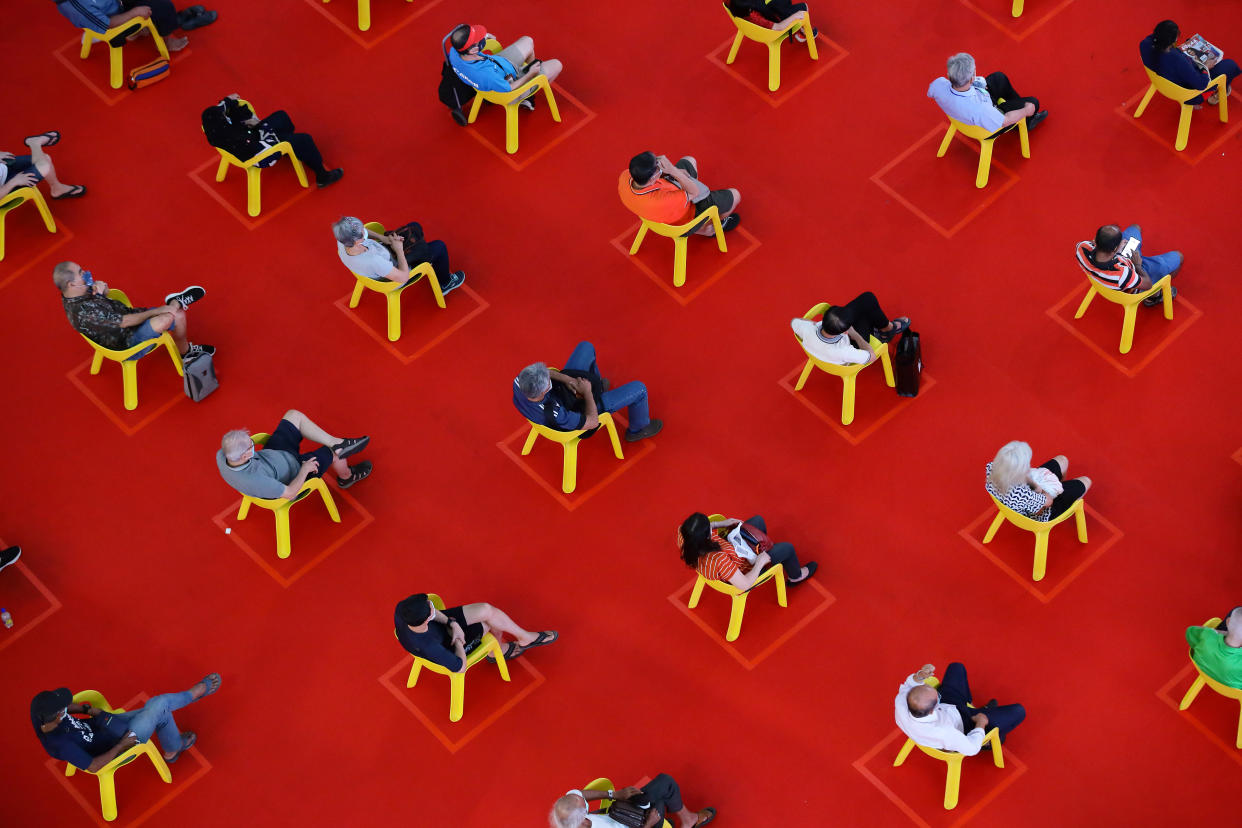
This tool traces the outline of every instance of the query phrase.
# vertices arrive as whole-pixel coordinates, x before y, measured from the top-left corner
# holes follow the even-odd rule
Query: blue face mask
[[[81,270],[81,277],[86,286],[89,287],[93,286],[94,280],[92,273],[88,270]]]

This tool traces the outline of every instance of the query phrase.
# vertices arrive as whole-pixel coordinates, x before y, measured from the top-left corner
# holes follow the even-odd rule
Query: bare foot
[[[166,46],[170,52],[175,52],[180,51],[188,46],[188,38],[184,37],[170,37],[165,39]]]

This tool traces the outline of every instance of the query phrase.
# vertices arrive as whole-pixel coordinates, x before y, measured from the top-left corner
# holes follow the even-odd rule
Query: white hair
[[[366,229],[359,218],[351,216],[346,216],[333,223],[332,227],[334,235],[337,241],[346,246],[351,246],[366,237]]]
[[[954,87],[960,87],[971,83],[976,75],[976,64],[974,58],[968,53],[962,52],[948,57],[946,75]]]
[[[551,381],[549,370],[545,363],[539,362],[527,366],[520,372],[517,378],[517,384],[523,395],[530,399],[536,398],[549,389]]]
[[[1004,497],[1016,486],[1025,483],[1032,457],[1032,450],[1028,443],[1020,441],[1011,441],[1001,448],[993,460],[989,481]]]
[[[249,430],[237,429],[226,432],[222,439],[221,447],[226,459],[230,461],[237,461],[241,455],[253,445]]]
[[[558,799],[549,814],[549,828],[578,828],[587,817],[588,813],[588,808],[583,798],[572,794],[568,794]]]

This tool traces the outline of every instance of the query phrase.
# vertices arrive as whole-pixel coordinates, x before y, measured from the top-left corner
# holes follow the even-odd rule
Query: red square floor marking
[[[505,149],[505,117],[501,106],[484,103],[475,122],[465,127],[468,133],[516,171],[520,171],[588,124],[597,115],[555,81],[552,86],[562,120],[558,123],[552,119],[543,91],[535,94],[535,112],[519,111],[518,152],[511,156]],[[532,152],[527,150],[532,144],[539,147]]]
[[[1134,111],[1149,87],[1149,83],[1114,110],[1117,115],[1152,138],[1182,160],[1191,165],[1196,165],[1217,150],[1242,128],[1242,123],[1235,114],[1233,124],[1222,123],[1219,119],[1217,108],[1204,105],[1203,109],[1193,113],[1186,150],[1176,151],[1175,142],[1181,106],[1156,92],[1147,109],[1140,118],[1134,118]],[[1235,109],[1242,101],[1242,96],[1235,92],[1229,96]],[[1206,146],[1196,154],[1191,154],[1194,148],[1206,142]]]
[[[948,128],[946,121],[931,130],[870,177],[873,182],[926,223],[946,238],[951,238],[1017,182],[1018,176],[998,160],[997,154],[1020,153],[1020,146],[1016,136],[1011,136],[1013,147],[1002,137],[994,149],[988,184],[981,190],[974,185],[978,167],[978,143],[958,133],[944,157],[936,158],[934,142],[941,140]],[[952,215],[964,214],[951,226],[947,228],[899,190],[908,190],[911,183],[917,184],[940,199],[953,198],[963,203],[950,207]],[[894,183],[886,182],[885,178],[916,152],[921,152],[915,169],[898,173],[896,178],[905,178]],[[1017,157],[1024,163],[1032,162],[1036,153],[1032,150],[1032,159]]]
[[[93,44],[88,59],[80,59],[81,35],[53,51],[53,56],[90,89],[108,106],[112,106],[133,93],[123,85],[120,89],[114,90],[110,85],[110,66],[109,47],[105,42],[97,41]],[[150,37],[145,36],[126,44],[123,50],[123,72],[126,80],[130,71],[160,57],[158,50]],[[194,52],[189,47],[178,52],[170,52],[170,66],[174,68]],[[171,95],[176,94],[163,89],[162,94]],[[83,67],[89,67],[90,75],[83,71]],[[151,90],[155,94],[160,94],[162,90]]]
[[[27,585],[20,585],[15,576],[6,576],[6,583],[0,603],[12,616],[14,627],[7,629],[0,627],[0,650],[5,649],[63,606],[26,565],[20,558],[13,566],[15,571],[25,578]],[[0,548],[7,548],[10,544],[0,540]]]
[[[687,242],[686,283],[680,288],[673,286],[674,246],[673,240],[649,231],[636,255],[630,256],[629,250],[642,223],[638,222],[611,241],[612,245],[682,306],[686,305],[757,249],[762,243],[744,227],[740,225],[726,236],[727,253],[720,253],[715,237],[691,236]],[[738,237],[746,240],[746,246],[738,251]],[[717,267],[713,272],[707,269],[713,266]]]
[[[942,807],[947,763],[931,758],[914,747],[904,764],[893,768],[892,763],[906,738],[901,730],[895,730],[882,741],[853,763],[854,768],[910,819],[923,828],[935,826],[961,826],[978,814],[981,810],[1026,772],[1028,766],[1006,746],[1004,750],[1005,768],[996,768],[992,761],[990,749],[974,757],[966,757],[963,762],[959,801],[956,809],[947,811]],[[914,808],[885,783],[884,779],[904,790],[919,789],[919,808]],[[873,767],[872,760],[878,756],[881,761]]]
[[[1205,684],[1190,706],[1184,712],[1178,709],[1183,696],[1189,689],[1193,680],[1198,674],[1193,664],[1188,663],[1156,692],[1157,697],[1174,710],[1175,714],[1190,724],[1237,763],[1242,764],[1242,750],[1237,749],[1235,741],[1237,732],[1239,709],[1238,702],[1222,696]],[[1210,725],[1204,723],[1195,712],[1207,708]],[[1170,693],[1175,687],[1180,691],[1176,696]]]
[[[495,665],[486,660],[467,670],[463,718],[457,722],[449,721],[450,690],[448,677],[425,669],[421,672],[415,688],[406,688],[405,684],[412,665],[412,657],[408,655],[378,678],[379,682],[436,737],[450,753],[454,754],[546,681],[545,677],[524,658],[506,660],[512,681],[504,682]]]
[[[403,29],[423,14],[438,5],[443,0],[419,0],[415,3],[398,0],[370,0],[371,25],[367,33],[358,30],[358,0],[333,0],[330,4],[322,0],[305,0],[309,5],[324,16],[335,26],[363,48],[369,50],[380,42]],[[394,24],[384,25],[397,17],[401,19]]]
[[[981,538],[998,512],[992,506],[960,531],[959,535],[1039,600],[1047,604],[1080,575],[1106,551],[1125,535],[1089,504],[1084,504],[1087,520],[1088,544],[1078,542],[1076,531],[1076,519],[1072,517],[1053,528],[1049,535],[1046,572],[1044,580],[1035,583],[1031,578],[1034,559],[1035,534],[1019,528],[1007,521],[1003,522],[990,544],[984,545]],[[1100,530],[1106,531],[1108,537],[1100,543]]]
[[[843,385],[841,378],[814,367],[801,392],[795,390],[796,380],[805,366],[805,359],[777,383],[852,445],[856,445],[918,399],[898,396],[894,388],[887,386],[883,376],[883,368],[881,364],[870,365],[863,369],[856,380],[855,405],[855,417],[849,427],[841,423],[841,404]],[[919,397],[924,395],[937,383],[930,374],[923,372],[920,379]],[[882,396],[890,400],[882,413],[876,416],[877,399]]]
[[[0,288],[7,286],[20,275],[51,256],[53,252],[74,239],[74,234],[53,211],[53,220],[57,227],[57,234],[48,234],[35,205],[29,203],[6,216],[6,241],[5,260],[0,263],[0,272],[11,271],[0,277]],[[32,214],[33,223],[24,223],[20,228],[14,225],[27,210]],[[25,263],[18,265],[13,261],[15,252],[23,258]],[[37,246],[37,251],[28,249]],[[14,250],[15,242],[18,250]]]
[[[1135,324],[1133,347],[1129,354],[1121,354],[1119,350],[1123,312],[1122,307],[1097,296],[1081,319],[1074,319],[1072,315],[1085,295],[1087,288],[1084,280],[1056,304],[1045,311],[1049,316],[1097,354],[1126,376],[1134,377],[1203,315],[1201,311],[1180,294],[1173,300],[1174,319],[1166,320],[1161,306],[1150,308],[1139,307]],[[1147,350],[1145,355],[1136,354],[1136,350]],[[1091,328],[1090,336],[1080,328]]]
[[[212,767],[196,746],[187,749],[177,764],[168,766],[173,779],[171,783],[164,782],[148,757],[140,756],[115,774],[117,817],[112,823],[103,820],[98,790],[98,781],[95,776],[79,771],[72,777],[65,777],[65,763],[51,758],[45,762],[45,766],[100,828],[133,828],[145,822],[192,784],[208,772]],[[128,711],[144,705],[149,697],[143,692],[121,706]],[[196,766],[190,774],[186,758],[193,758]]]
[[[816,39],[817,49],[821,49],[818,60],[811,60],[806,45],[786,40],[782,42],[780,87],[774,92],[767,89],[768,67],[768,50],[766,45],[745,39],[732,66],[726,63],[727,52],[735,39],[731,36],[706,56],[708,60],[718,66],[773,107],[780,106],[850,54],[837,43],[820,34]],[[834,53],[830,56],[821,51],[825,45]]]
[[[67,373],[66,377],[127,436],[132,436],[185,398],[183,380],[170,363],[166,348],[162,344],[138,361],[137,378],[138,407],[128,412],[124,407],[122,368],[116,361],[104,359],[99,374],[89,375],[90,358],[86,360]]]
[[[837,599],[814,578],[798,588],[787,586],[787,607],[778,606],[774,582],[767,582],[754,589],[748,599],[740,634],[736,641],[730,642],[725,639],[733,599],[706,586],[696,609],[689,609],[688,600],[698,577],[691,579],[668,597],[669,601],[710,638],[718,643],[746,669],[751,670],[831,606]],[[789,620],[800,612],[801,616],[790,625]]]
[[[522,457],[520,450],[530,431],[530,425],[521,426],[496,445],[499,449],[568,510],[573,511],[656,448],[651,437],[631,444],[623,438],[626,425],[623,415],[614,411],[613,415],[625,458],[618,460],[613,453],[609,436],[603,428],[592,437],[578,445],[577,485],[573,493],[566,495],[561,488],[564,454],[562,445],[539,436],[529,455]],[[537,464],[538,468],[531,464],[530,460]],[[586,485],[584,489],[584,470]]]
[[[436,304],[427,281],[424,277],[417,283],[406,288],[401,300],[401,337],[395,343],[387,339],[387,298],[381,294],[365,289],[358,308],[349,308],[350,293],[333,303],[338,308],[402,363],[408,364],[422,355],[487,309],[489,305],[477,292],[464,284],[445,297],[446,308],[442,309]],[[466,296],[474,306],[463,312]]]
[[[245,520],[238,521],[236,516],[242,500],[238,499],[211,519],[221,530],[232,528],[228,537],[281,586],[287,588],[375,520],[347,491],[328,483],[341,516],[339,525],[332,521],[318,493],[312,492],[290,510],[291,555],[282,561],[276,553],[275,514],[270,510],[253,504]],[[326,532],[335,535],[326,546],[316,549],[313,542],[316,538],[323,538]],[[351,520],[350,511],[357,513],[359,519]]]
[[[215,182],[215,172],[221,159],[219,155],[186,173],[190,179],[243,224],[249,230],[253,230],[309,194],[316,189],[314,174],[304,165],[309,187],[301,187],[291,161],[285,157],[270,167],[263,168],[260,178],[260,215],[252,218],[246,213],[247,195],[247,177],[245,169],[230,165],[225,181]],[[206,170],[211,172],[204,176]]]
[[[978,14],[991,24],[1017,41],[1021,41],[1038,29],[1071,3],[1074,0],[1026,0],[1022,16],[1016,19],[1012,17],[1012,0],[958,0],[965,6]],[[1042,12],[1042,17],[1034,16]]]

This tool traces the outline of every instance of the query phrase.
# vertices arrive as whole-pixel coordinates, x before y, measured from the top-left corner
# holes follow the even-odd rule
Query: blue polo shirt
[[[1150,35],[1140,42],[1140,56],[1145,66],[1161,77],[1177,85],[1187,89],[1204,89],[1210,79],[1208,73],[1200,71],[1191,58],[1179,48],[1175,47],[1159,54],[1155,52],[1153,40],[1154,35]]]
[[[515,378],[513,390],[513,402],[518,411],[527,419],[537,424],[544,425],[563,431],[574,431],[582,428],[586,418],[584,413],[571,410],[563,406],[550,391],[542,400],[537,402],[529,400],[521,391]]]
[[[112,714],[104,713],[87,719],[79,719],[67,714],[49,734],[42,732],[40,724],[32,714],[31,719],[35,732],[49,755],[56,759],[67,762],[82,770],[86,770],[94,759],[112,749],[127,732],[127,727]]]
[[[455,49],[449,49],[449,63],[460,78],[478,91],[506,92],[511,91],[510,82],[505,78],[509,75],[517,76],[518,72],[510,61],[497,55],[483,54],[480,60],[471,62],[463,59]]]
[[[57,3],[57,9],[78,28],[89,29],[98,33],[104,33],[109,27],[109,18],[122,12],[119,0],[66,0]]]

